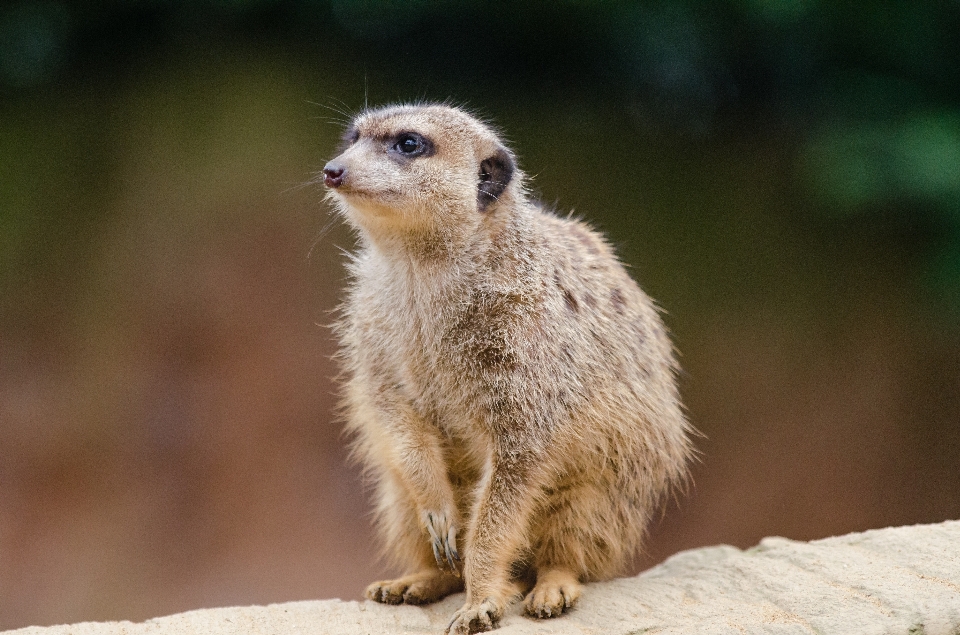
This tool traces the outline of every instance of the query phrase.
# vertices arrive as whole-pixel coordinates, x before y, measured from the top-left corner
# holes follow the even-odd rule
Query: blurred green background
[[[943,0],[795,0],[486,2],[441,0],[148,0],[71,2],[27,1],[0,4],[0,628],[107,619],[139,619],[198,607],[331,597],[358,598],[365,584],[387,573],[378,562],[363,490],[331,412],[335,397],[330,312],[337,302],[350,235],[327,215],[318,186],[305,185],[331,155],[343,121],[367,103],[453,99],[501,125],[543,200],[587,218],[607,233],[644,288],[661,303],[682,355],[684,396],[695,424],[705,434],[691,492],[669,506],[634,569],[647,568],[679,549],[723,542],[745,547],[770,533],[805,540],[866,528],[960,518],[960,2]]]

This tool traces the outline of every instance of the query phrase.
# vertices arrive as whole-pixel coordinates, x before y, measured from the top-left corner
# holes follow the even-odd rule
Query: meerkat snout
[[[323,169],[324,179],[324,183],[327,187],[336,188],[342,185],[346,171],[345,167],[334,161],[330,161]]]

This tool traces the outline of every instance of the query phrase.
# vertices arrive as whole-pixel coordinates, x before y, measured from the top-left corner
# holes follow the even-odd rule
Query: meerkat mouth
[[[402,193],[396,190],[390,189],[371,189],[362,187],[346,182],[335,189],[330,189],[331,193],[347,198],[363,198],[376,200],[385,202],[398,201],[402,198]]]

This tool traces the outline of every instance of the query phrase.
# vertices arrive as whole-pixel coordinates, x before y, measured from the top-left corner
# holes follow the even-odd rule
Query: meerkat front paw
[[[452,593],[462,591],[464,586],[462,578],[452,573],[429,569],[393,580],[379,581],[372,584],[367,587],[365,594],[368,599],[387,604],[423,604],[435,602]]]
[[[537,582],[535,586],[525,599],[524,603],[525,611],[528,615],[539,618],[556,617],[574,605],[581,594],[582,586],[573,573],[565,570],[554,569],[538,574]]]
[[[430,510],[422,512],[422,520],[430,536],[432,549],[438,566],[441,570],[447,570],[459,576],[462,567],[462,560],[456,545],[457,524],[451,514]]]
[[[445,631],[446,635],[465,635],[492,630],[498,626],[504,611],[504,603],[489,597],[479,603],[469,603],[457,611]]]

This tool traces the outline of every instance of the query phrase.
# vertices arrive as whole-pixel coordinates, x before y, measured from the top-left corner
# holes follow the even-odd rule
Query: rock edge
[[[542,633],[631,635],[639,633],[676,634],[776,633],[960,635],[960,521],[882,529],[807,542],[767,537],[758,546],[742,551],[726,545],[683,551],[638,576],[588,585],[576,609],[559,619],[540,621],[521,616],[519,603],[510,608],[497,632],[506,635]],[[363,635],[377,633],[440,634],[463,599],[461,593],[429,607],[386,606],[373,603],[333,600],[309,601],[261,606],[204,609],[152,619],[145,622],[94,622],[6,631],[5,635],[302,635],[310,634]]]

